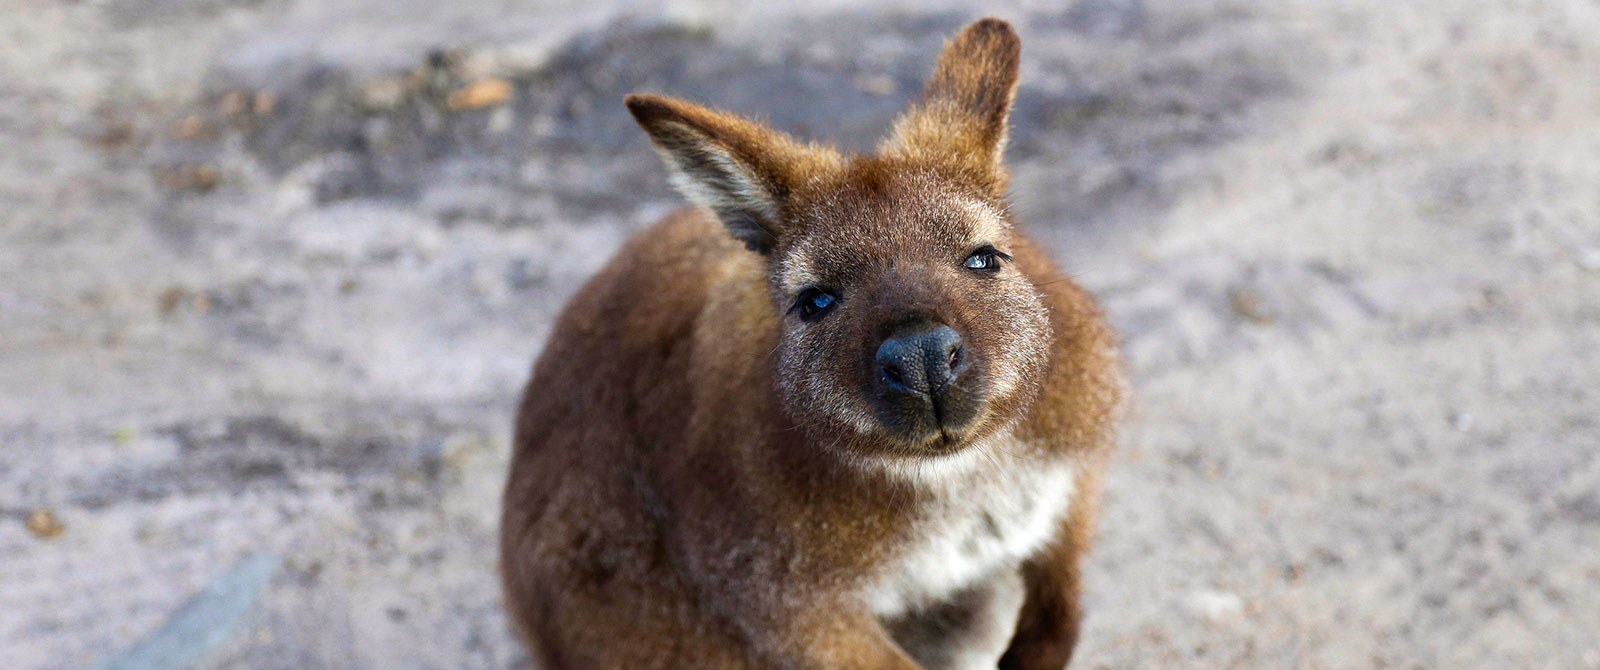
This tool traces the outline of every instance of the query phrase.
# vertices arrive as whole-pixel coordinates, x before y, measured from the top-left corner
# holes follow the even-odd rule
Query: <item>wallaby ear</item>
[[[1003,194],[1008,177],[1003,164],[1009,113],[1016,90],[1020,60],[1020,39],[1009,23],[996,18],[986,18],[969,25],[945,45],[920,100],[896,121],[891,135],[879,146],[882,153],[924,161],[951,165],[997,195]]]
[[[731,115],[667,97],[648,95],[627,95],[625,105],[648,134],[673,175],[672,182],[685,197],[715,214],[735,237],[762,254],[770,251],[783,231],[783,210],[794,188],[804,180],[837,167],[840,159],[833,151],[800,143],[771,128]]]

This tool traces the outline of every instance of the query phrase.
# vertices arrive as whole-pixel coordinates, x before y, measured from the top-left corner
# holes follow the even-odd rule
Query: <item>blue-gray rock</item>
[[[103,666],[105,670],[175,670],[192,667],[228,642],[242,625],[260,595],[279,569],[280,559],[273,554],[262,552],[247,556],[177,608],[161,626],[123,652],[113,657]]]

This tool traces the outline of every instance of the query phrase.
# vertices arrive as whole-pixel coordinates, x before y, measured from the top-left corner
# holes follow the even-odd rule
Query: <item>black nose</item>
[[[883,341],[877,351],[876,358],[883,382],[892,391],[935,397],[960,373],[964,357],[961,337],[954,329],[942,326],[925,326],[893,335]]]

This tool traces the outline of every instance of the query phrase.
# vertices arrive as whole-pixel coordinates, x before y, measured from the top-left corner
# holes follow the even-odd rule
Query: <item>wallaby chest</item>
[[[1071,461],[1064,459],[1033,461],[1020,457],[999,457],[1009,462],[996,469],[988,460],[980,460],[975,471],[931,477],[917,484],[926,488],[913,522],[888,561],[865,582],[862,595],[875,614],[884,619],[892,619],[937,605],[1004,570],[1012,570],[1055,536],[1073,497],[1077,472]]]

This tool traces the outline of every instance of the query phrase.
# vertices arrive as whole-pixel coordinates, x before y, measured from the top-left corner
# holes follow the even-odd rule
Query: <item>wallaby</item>
[[[672,98],[632,94],[624,102],[664,159],[677,188],[698,207],[673,214],[633,238],[573,297],[557,321],[521,401],[502,518],[501,565],[508,609],[537,666],[546,670],[770,668],[1064,668],[1073,652],[1081,616],[1079,563],[1090,537],[1124,380],[1114,338],[1092,298],[1066,278],[1017,230],[1007,203],[1003,153],[1018,73],[1021,40],[1004,21],[984,18],[947,42],[923,94],[872,155],[851,155],[794,139],[763,125]]]

